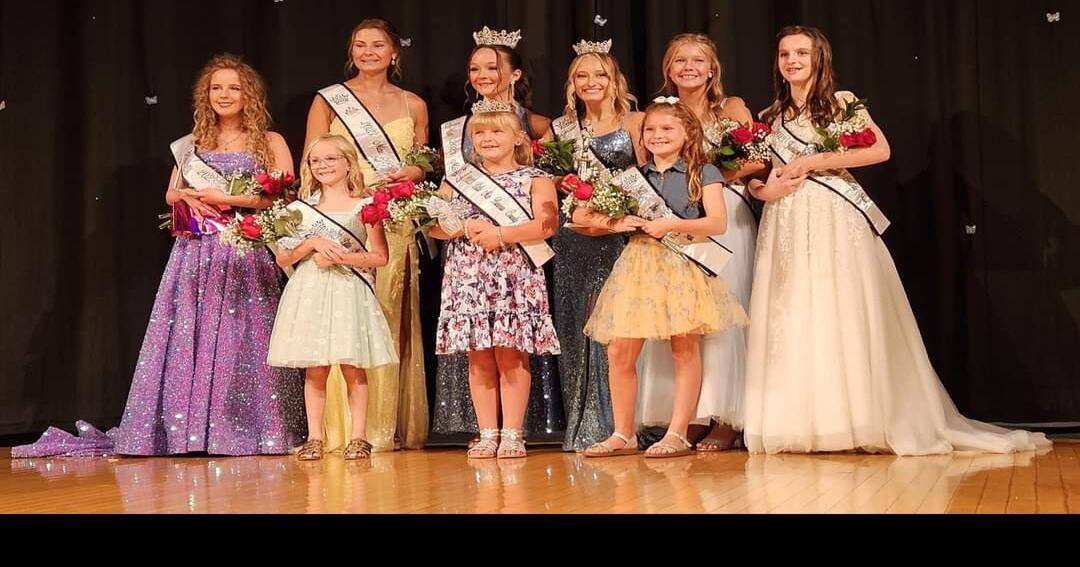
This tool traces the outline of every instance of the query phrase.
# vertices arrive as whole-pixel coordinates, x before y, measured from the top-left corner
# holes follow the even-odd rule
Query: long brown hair
[[[496,53],[496,60],[500,63],[504,61],[508,63],[512,71],[520,70],[522,74],[520,79],[514,84],[513,97],[517,104],[528,110],[532,110],[532,89],[531,82],[524,67],[524,62],[520,54],[514,49],[501,45],[478,45],[471,50],[466,60],[465,72],[466,76],[465,89],[467,98],[465,107],[469,108],[481,98],[472,86],[469,80],[469,69],[472,59],[477,52],[483,49],[490,49]],[[499,81],[502,81],[502,73],[499,69]]]
[[[211,79],[214,73],[221,70],[233,70],[239,75],[244,101],[242,116],[242,129],[247,135],[247,147],[262,167],[269,168],[274,162],[269,146],[269,142],[267,134],[271,118],[264,83],[260,75],[239,57],[231,54],[221,54],[213,57],[201,70],[193,88],[193,114],[194,122],[193,133],[195,145],[199,150],[212,151],[217,147],[220,133],[217,114],[212,107],[209,94]]]
[[[384,33],[393,47],[394,58],[390,68],[391,76],[399,81],[403,78],[402,63],[401,38],[392,24],[385,20],[377,18],[369,18],[361,21],[350,33],[346,49],[345,75],[348,80],[359,75],[359,70],[355,65],[352,54],[352,47],[356,34],[360,31],[366,29],[375,29]]]
[[[681,122],[686,133],[686,139],[680,151],[680,156],[687,165],[689,204],[698,204],[702,198],[702,169],[708,162],[704,149],[704,138],[703,129],[700,121],[689,107],[681,102],[672,103],[656,102],[646,108],[642,128],[651,114],[664,113],[674,116]],[[653,154],[646,149],[648,159],[653,159]]]
[[[660,91],[663,95],[678,96],[678,88],[670,78],[671,69],[674,63],[675,56],[679,48],[689,44],[699,47],[705,54],[708,60],[712,77],[706,84],[706,97],[711,117],[717,120],[722,114],[722,105],[726,97],[723,82],[723,69],[718,56],[715,43],[706,35],[694,33],[684,33],[676,36],[670,40],[663,59],[662,69],[664,76],[664,83]]]
[[[800,26],[790,26],[782,29],[777,37],[777,48],[774,52],[773,77],[775,100],[764,112],[762,116],[764,121],[770,124],[779,116],[796,115],[808,110],[813,124],[820,127],[825,127],[835,119],[841,109],[835,97],[836,80],[831,46],[826,36],[817,28]],[[779,67],[779,41],[792,35],[803,35],[809,37],[813,42],[811,88],[804,108],[797,107],[792,96],[790,86],[784,78]]]

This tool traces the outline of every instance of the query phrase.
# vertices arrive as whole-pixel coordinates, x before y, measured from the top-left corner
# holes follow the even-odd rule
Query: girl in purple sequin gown
[[[78,436],[51,427],[37,443],[12,449],[13,458],[59,455],[83,456],[104,454],[165,455],[199,452],[224,455],[285,454],[303,439],[302,379],[296,370],[271,368],[264,361],[284,278],[268,249],[260,249],[241,256],[212,234],[178,235],[158,290],[120,426],[104,434],[85,422],[78,422]],[[252,68],[233,56],[216,56],[201,72],[194,91],[194,142],[200,158],[220,175],[276,169],[291,173],[293,162],[282,136],[267,130],[269,119],[262,80]],[[187,181],[175,169],[166,200],[170,206],[190,209],[194,217],[215,215],[231,208],[261,208],[271,204],[266,198],[226,195],[218,188]]]

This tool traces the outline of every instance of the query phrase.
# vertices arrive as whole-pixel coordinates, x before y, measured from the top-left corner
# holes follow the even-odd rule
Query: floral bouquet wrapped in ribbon
[[[288,201],[294,197],[299,186],[299,181],[291,174],[286,174],[276,170],[254,174],[238,172],[226,177],[226,186],[222,189],[227,195],[238,196],[264,196],[280,200]],[[222,215],[213,217],[194,214],[183,200],[173,204],[170,212],[159,215],[159,220],[163,221],[158,228],[172,231],[172,236],[206,236],[220,233],[234,221],[224,210]]]
[[[615,177],[611,172],[604,170],[596,170],[588,175],[588,179],[583,179],[573,174],[567,175],[563,182],[574,188],[563,202],[562,209],[567,217],[572,217],[574,210],[579,207],[585,207],[613,219],[620,219],[628,215],[637,214],[639,203],[637,198],[627,192],[615,181]]]
[[[371,203],[363,207],[360,214],[361,221],[370,226],[384,221],[394,226],[399,226],[403,223],[410,223],[415,231],[425,231],[437,223],[441,224],[447,230],[462,226],[463,211],[438,195],[436,184],[429,182],[415,183],[411,181],[405,181],[388,185],[374,192]]]
[[[236,249],[238,255],[243,255],[256,248],[273,244],[282,238],[293,235],[302,220],[302,212],[288,209],[284,199],[277,199],[271,207],[250,213],[237,213],[221,231],[219,237],[222,241]]]
[[[767,138],[771,131],[768,125],[757,121],[748,126],[744,126],[733,120],[724,121],[711,123],[704,128],[706,143],[706,150],[712,162],[727,170],[738,171],[746,164],[755,162],[766,163],[771,158]]]
[[[822,140],[814,145],[819,152],[832,152],[843,153],[851,149],[871,147],[877,142],[876,134],[869,126],[861,111],[866,111],[868,108],[866,99],[858,99],[846,102],[839,118],[824,128],[820,127],[816,128],[817,133],[821,136]]]

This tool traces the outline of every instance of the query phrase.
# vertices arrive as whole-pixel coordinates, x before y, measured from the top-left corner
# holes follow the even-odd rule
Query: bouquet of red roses
[[[437,194],[437,187],[434,183],[425,181],[418,184],[411,181],[404,181],[385,186],[375,191],[372,196],[372,202],[361,209],[360,217],[362,222],[369,225],[384,221],[397,225],[408,221],[418,230],[426,229],[434,224],[435,220],[427,209],[426,203],[430,198],[440,199]]]
[[[839,118],[824,128],[820,127],[816,128],[817,133],[821,136],[822,140],[814,145],[818,152],[833,152],[842,153],[851,149],[865,148],[873,146],[877,141],[876,135],[860,112],[868,109],[867,99],[857,99],[845,103]]]
[[[611,172],[604,170],[599,170],[588,176],[589,180],[584,180],[573,174],[567,175],[562,182],[573,187],[571,193],[564,199],[562,209],[568,218],[572,218],[574,209],[581,207],[586,207],[613,219],[620,219],[628,215],[636,214],[638,210],[638,200],[624,190],[614,180],[614,176]]]
[[[226,186],[223,191],[228,195],[238,196],[261,195],[277,199],[293,200],[299,187],[299,181],[291,174],[285,174],[276,170],[256,174],[246,173],[235,173],[226,177]],[[181,200],[173,204],[170,212],[161,214],[157,217],[162,221],[158,228],[170,230],[173,236],[196,236],[211,235],[219,233],[232,222],[228,216],[209,217],[193,215],[188,204]],[[230,210],[225,206],[225,211]]]
[[[291,174],[286,174],[276,170],[256,174],[244,173],[235,173],[227,177],[227,185],[225,193],[229,195],[239,196],[256,195],[274,198],[286,197],[296,192],[299,187],[299,181]]]
[[[574,144],[572,140],[542,141],[536,140],[532,141],[532,150],[536,167],[556,177],[563,176],[575,171]]]
[[[243,255],[247,252],[261,246],[272,244],[285,237],[293,235],[302,220],[302,212],[288,209],[284,199],[278,199],[268,208],[245,214],[237,213],[229,223],[224,227],[219,236],[222,241],[236,249],[238,255]]]
[[[721,123],[713,123],[705,128],[707,150],[712,162],[725,169],[737,172],[745,164],[755,162],[766,163],[770,158],[767,136],[772,132],[768,125],[760,122],[754,122],[749,126],[744,126],[733,120],[727,120]]]

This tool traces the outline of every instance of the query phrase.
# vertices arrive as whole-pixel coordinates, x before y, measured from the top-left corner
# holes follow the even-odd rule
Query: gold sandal
[[[343,453],[343,458],[346,460],[353,460],[366,459],[371,457],[373,446],[367,440],[361,439],[353,439],[345,446]]]
[[[296,453],[296,458],[300,461],[312,461],[321,460],[324,455],[324,444],[322,440],[314,439],[306,442]]]

